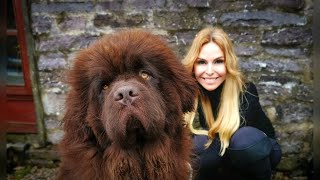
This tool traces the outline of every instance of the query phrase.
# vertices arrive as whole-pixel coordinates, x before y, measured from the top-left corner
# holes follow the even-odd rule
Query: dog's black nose
[[[114,100],[125,105],[130,105],[139,95],[139,89],[137,87],[130,85],[125,85],[127,86],[122,86],[117,89],[114,93]]]

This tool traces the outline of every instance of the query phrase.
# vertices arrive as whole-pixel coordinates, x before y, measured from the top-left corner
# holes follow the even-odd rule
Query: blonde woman
[[[238,61],[233,49],[233,46],[228,36],[221,28],[213,27],[207,27],[200,31],[195,37],[189,51],[183,61],[183,63],[199,84],[200,92],[196,100],[196,110],[199,115],[200,128],[194,128],[195,112],[186,115],[186,120],[193,134],[194,150],[198,157],[194,168],[197,172],[197,179],[202,180],[208,179],[231,178],[260,179],[270,179],[272,170],[279,162],[281,158],[281,150],[279,144],[276,142],[274,129],[270,121],[263,111],[260,104],[257,89],[253,83],[246,82],[238,67]]]

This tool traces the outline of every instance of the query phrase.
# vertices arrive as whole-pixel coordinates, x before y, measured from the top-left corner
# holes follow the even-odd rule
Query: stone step
[[[15,143],[11,144],[7,144],[7,164],[8,170],[17,166],[29,166],[27,165],[33,166],[46,167],[50,168],[57,167],[60,161],[57,149],[57,147],[53,145],[49,145],[45,147],[38,148],[34,148],[27,143]]]

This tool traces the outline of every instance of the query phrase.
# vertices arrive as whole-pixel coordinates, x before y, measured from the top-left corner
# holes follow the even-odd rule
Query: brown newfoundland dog
[[[113,180],[131,179],[148,180],[184,180],[188,179],[190,172],[189,166],[191,147],[188,131],[183,125],[183,113],[193,110],[193,102],[197,87],[196,83],[163,40],[157,36],[141,30],[133,29],[107,35],[86,49],[81,51],[75,59],[74,65],[68,77],[71,88],[66,101],[67,110],[64,119],[64,127],[65,135],[60,145],[61,163],[57,179],[77,180],[81,179],[90,180],[100,179]]]

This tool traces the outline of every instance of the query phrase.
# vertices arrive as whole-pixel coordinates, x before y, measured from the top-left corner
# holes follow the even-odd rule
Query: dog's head
[[[71,120],[75,123],[83,123],[88,131],[92,130],[92,136],[95,136],[100,144],[113,143],[117,143],[130,146],[145,142],[151,139],[161,138],[162,135],[170,133],[176,133],[181,126],[183,113],[193,110],[193,104],[197,85],[192,77],[178,60],[173,52],[162,39],[155,35],[141,30],[129,30],[107,35],[86,49],[80,52],[77,57],[69,78],[71,87],[69,98],[68,109],[66,117],[68,121],[73,118],[79,118],[76,120]]]

